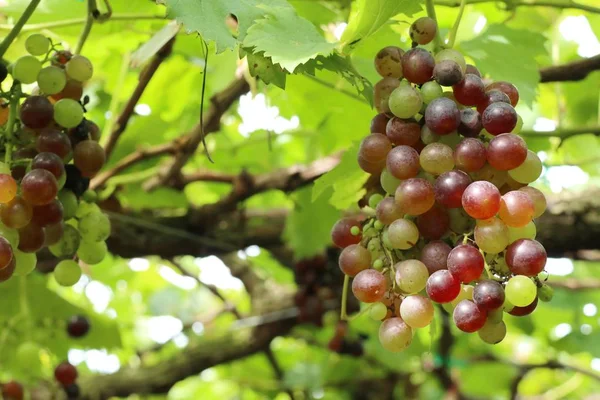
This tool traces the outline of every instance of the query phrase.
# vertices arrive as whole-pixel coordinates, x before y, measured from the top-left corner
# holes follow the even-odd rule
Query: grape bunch
[[[0,282],[5,281],[13,275],[27,275],[35,269],[37,261],[36,253],[47,247],[52,254],[60,260],[54,270],[54,278],[59,285],[72,287],[79,279],[82,272],[78,261],[91,265],[101,262],[107,253],[105,241],[110,233],[110,221],[95,203],[96,193],[88,189],[90,178],[97,174],[105,162],[104,150],[99,143],[100,129],[94,122],[85,118],[87,97],[83,97],[83,85],[92,77],[93,67],[89,59],[60,49],[42,34],[33,34],[26,39],[25,46],[28,53],[7,67],[0,63],[0,84],[11,77],[12,85],[9,91],[0,90],[0,129],[5,163],[0,163]],[[31,94],[22,93],[22,84],[36,84]]]
[[[380,186],[369,196],[365,214],[372,216],[363,222],[350,218],[340,219],[332,229],[332,243],[343,249],[339,258],[339,267],[352,281],[352,292],[357,299],[370,305],[368,311],[373,319],[380,321],[379,340],[388,351],[401,351],[409,345],[416,329],[428,326],[434,317],[434,303],[442,304],[446,311],[452,313],[456,327],[465,332],[476,332],[485,343],[495,344],[503,340],[506,334],[503,313],[518,316],[531,314],[539,301],[550,301],[553,291],[538,275],[543,272],[547,257],[544,247],[537,241],[535,219],[545,211],[546,200],[540,191],[528,185],[542,174],[542,162],[519,135],[522,121],[515,109],[519,99],[518,89],[509,82],[487,82],[475,66],[467,64],[462,54],[452,49],[443,49],[434,54],[420,46],[431,42],[436,34],[436,22],[426,16],[414,22],[410,28],[413,47],[406,51],[394,46],[385,47],[375,56],[375,68],[382,78],[374,87],[374,100],[378,114],[372,119],[369,136],[364,138],[359,148],[358,164],[364,171],[379,177]]]

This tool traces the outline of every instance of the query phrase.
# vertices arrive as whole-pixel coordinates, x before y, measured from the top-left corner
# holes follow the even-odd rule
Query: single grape
[[[404,322],[401,318],[394,317],[386,320],[380,325],[379,332],[379,340],[383,348],[391,352],[398,352],[403,350],[409,346],[412,340],[413,334],[412,330],[409,325]]]
[[[480,140],[475,138],[464,138],[457,146],[454,151],[454,159],[456,168],[468,172],[474,172],[483,168],[486,163],[486,148]]]
[[[7,174],[1,173],[0,176],[0,203],[4,204],[8,203],[14,199],[17,193],[17,184],[13,177]]]
[[[458,102],[466,106],[475,106],[485,100],[485,90],[483,81],[479,76],[467,73],[462,80],[453,86],[453,92],[454,96]]]
[[[500,308],[504,304],[505,296],[504,289],[498,282],[491,280],[483,280],[478,282],[473,291],[473,301],[480,309],[491,310]]]
[[[78,376],[77,369],[72,365],[66,361],[64,361],[58,365],[55,369],[54,374],[55,378],[58,382],[64,386],[72,385],[76,380]]]
[[[439,142],[442,136],[436,134],[431,131],[427,126],[428,125],[423,125],[423,127],[421,127],[421,141],[426,145],[437,142]]]
[[[537,231],[534,222],[530,221],[527,225],[520,227],[508,227],[509,239],[509,243],[512,243],[520,239],[535,239]]]
[[[54,199],[58,192],[58,185],[55,177],[49,171],[41,169],[34,169],[25,175],[21,183],[21,190],[23,199],[32,205],[44,205],[50,203]]]
[[[516,306],[509,311],[507,312],[511,315],[516,316],[525,316],[530,314],[536,309],[538,302],[538,298],[536,297],[531,303],[527,305],[522,307]]]
[[[67,135],[59,130],[53,128],[51,129],[47,129],[41,132],[36,141],[36,148],[39,153],[46,152],[54,153],[63,160],[67,160],[70,156],[72,150],[70,141]]]
[[[91,61],[85,57],[80,55],[75,55],[65,64],[65,69],[69,77],[77,81],[82,82],[89,80],[93,74],[93,67]]]
[[[434,38],[437,33],[437,24],[435,20],[429,17],[421,17],[414,21],[411,25],[409,29],[409,35],[412,41],[417,44],[424,45],[430,43]]]
[[[406,250],[414,246],[417,242],[419,238],[419,232],[417,226],[412,221],[405,219],[399,219],[390,224],[387,232],[387,236],[391,246],[396,249]]]
[[[360,168],[364,171],[370,174],[376,175],[381,173],[384,168],[385,168],[386,164],[385,160],[380,161],[376,162],[370,162],[364,159],[359,155],[357,158],[357,162]]]
[[[31,205],[20,196],[17,196],[8,203],[2,205],[0,209],[0,217],[3,224],[10,228],[19,229],[27,225],[31,220],[33,214]]]
[[[38,75],[42,67],[41,62],[35,57],[31,55],[29,55],[18,58],[12,67],[12,73],[13,79],[25,84],[30,84],[35,82]]]
[[[441,97],[431,101],[427,106],[425,113],[425,120],[426,124],[431,131],[439,135],[447,134],[455,131],[459,127],[461,120],[461,114],[455,102],[445,97]]]
[[[400,305],[400,317],[412,328],[422,328],[428,326],[434,318],[434,310],[432,302],[428,298],[418,295],[413,295],[405,298]]]
[[[76,284],[80,280],[82,273],[81,269],[75,261],[71,260],[62,260],[56,266],[53,274],[56,281],[59,285],[68,287]]]
[[[340,248],[344,248],[353,244],[357,244],[361,242],[362,236],[360,235],[351,235],[350,229],[355,226],[361,228],[361,223],[355,219],[351,218],[342,218],[332,227],[331,234],[332,241],[336,246]]]
[[[339,260],[339,266],[343,273],[351,277],[355,276],[361,271],[370,268],[371,262],[371,253],[364,247],[359,244],[353,244],[343,249],[344,250],[340,253]]]
[[[389,78],[384,78],[376,83],[374,86],[374,94],[373,99],[376,110],[380,113],[390,113],[389,101],[391,93],[400,86],[400,80],[396,78],[388,77]]]
[[[439,63],[445,60],[450,60],[456,62],[460,67],[462,72],[466,74],[466,62],[463,55],[459,51],[452,49],[445,49],[438,52],[435,56],[435,63]]]
[[[452,307],[452,311],[462,300],[472,300],[473,298],[473,292],[474,288],[472,285],[468,285],[464,284],[466,285],[461,285],[461,289],[460,292],[456,298],[449,303]]]
[[[426,266],[421,261],[412,259],[411,260],[407,260],[397,263],[394,267],[396,271],[395,278],[398,287],[402,292],[411,294],[419,292],[425,288],[429,274]]]
[[[68,224],[65,224],[63,234],[59,241],[56,244],[49,246],[49,249],[52,254],[58,258],[72,257],[76,252],[79,247],[81,239],[79,233],[76,228]]]
[[[359,301],[367,303],[372,303],[380,301],[383,297],[387,288],[387,284],[386,279],[383,274],[373,269],[366,269],[359,272],[354,278],[352,282],[352,292]]]
[[[14,257],[13,249],[9,241],[5,238],[0,236],[0,269],[4,269],[8,267],[11,263]]]
[[[448,232],[450,223],[449,216],[446,209],[435,203],[428,211],[418,216],[416,221],[417,227],[422,237],[429,240],[436,240],[441,238]]]
[[[19,345],[16,349],[15,355],[16,359],[20,364],[27,365],[36,365],[40,363],[40,356],[41,348],[37,343],[26,341]]]
[[[44,226],[45,241],[44,246],[51,246],[56,244],[60,241],[64,233],[65,225],[62,221],[45,227]]]
[[[45,205],[35,206],[34,205],[33,210],[32,222],[40,227],[44,227],[50,225],[57,224],[63,220],[63,207],[61,203],[56,199]]]
[[[497,81],[499,82],[494,82],[488,85],[485,89],[487,91],[498,90],[504,93],[509,97],[511,105],[515,108],[519,100],[519,94],[517,88],[512,84],[508,82],[504,81]]]
[[[54,104],[54,120],[61,126],[67,128],[72,128],[77,126],[83,119],[83,109],[81,105],[76,101],[72,99],[65,98],[60,100]]]
[[[67,79],[64,88],[59,92],[50,96],[53,100],[57,101],[61,99],[67,98],[75,100],[80,100],[83,94],[83,87],[81,83],[76,81],[72,79]]]
[[[435,99],[440,97],[444,94],[441,85],[434,81],[430,81],[425,83],[421,87],[421,93],[424,103],[428,104]]]
[[[545,212],[547,205],[546,198],[542,192],[535,188],[526,186],[517,190],[527,193],[534,204],[534,218],[538,218]]]
[[[533,200],[524,192],[516,190],[517,191],[509,191],[502,196],[500,208],[498,215],[507,226],[512,227],[523,227],[532,221],[535,210]]]
[[[18,276],[25,276],[31,273],[35,269],[37,262],[37,257],[36,253],[27,253],[16,249],[14,251],[15,265],[15,269],[14,274]]]
[[[53,106],[47,98],[42,96],[30,96],[22,103],[20,111],[20,121],[26,126],[33,129],[40,129],[46,127],[52,122],[54,110]]]
[[[509,133],[503,133],[493,138],[489,143],[487,150],[487,159],[489,164],[494,168],[498,170],[510,170],[516,168],[526,160],[527,156],[527,146],[524,140],[519,136]]]
[[[521,165],[514,169],[508,171],[508,174],[516,181],[522,183],[530,183],[536,180],[541,175],[542,171],[542,163],[538,156],[532,151],[528,150],[526,159]]]
[[[472,231],[475,225],[475,221],[461,208],[449,209],[448,212],[450,219],[450,229],[454,232],[459,234],[463,234]]]
[[[491,344],[496,344],[501,342],[505,338],[507,330],[505,323],[501,321],[494,323],[488,319],[488,320],[482,328],[477,331],[480,339],[486,343]]]
[[[459,294],[461,290],[461,286],[460,281],[456,278],[447,270],[439,270],[430,275],[427,281],[426,288],[427,293],[430,299],[438,303],[448,303],[455,299]]]
[[[387,315],[388,309],[385,304],[379,302],[374,304],[372,304],[374,305],[370,308],[369,313],[370,318],[376,321],[380,321],[384,319]]]
[[[384,199],[383,195],[379,194],[380,193],[375,193],[369,197],[368,203],[369,205],[372,209],[376,209],[376,208],[380,202]]]
[[[395,147],[388,153],[386,163],[386,168],[389,173],[397,179],[407,179],[415,177],[418,173],[420,164],[419,159],[419,155],[416,150],[411,147],[402,145]]]
[[[463,72],[460,66],[455,61],[449,60],[444,60],[435,64],[433,72],[434,79],[442,86],[452,86],[457,84],[463,80]]]
[[[505,256],[505,260],[511,272],[517,275],[524,275],[532,277],[537,275],[544,269],[547,259],[547,255],[543,246],[537,241],[529,239],[520,239],[508,246]],[[516,305],[522,306],[521,304],[517,304],[513,302]]]
[[[1,385],[2,398],[8,400],[24,400],[24,389],[22,385],[16,381],[13,380],[8,382]]]
[[[434,240],[425,245],[421,251],[420,259],[426,266],[430,275],[437,271],[447,268],[447,261],[449,253],[452,249],[448,244],[443,241],[439,240]]]
[[[74,193],[69,190],[63,189],[58,194],[58,199],[61,203],[63,207],[63,216],[65,220],[69,220],[75,216],[77,210],[78,204],[77,198]]]
[[[403,212],[410,215],[419,215],[428,211],[433,205],[435,201],[435,196],[433,186],[427,180],[419,178],[410,178],[409,180],[403,181],[397,189],[395,195],[395,199],[396,203]]]
[[[509,279],[506,285],[505,290],[506,299],[512,304],[517,307],[524,307],[530,305],[537,297],[537,288],[534,282],[528,277],[521,275],[516,275]]]
[[[439,175],[435,182],[435,198],[438,203],[448,208],[457,208],[462,206],[462,196],[464,191],[471,183],[471,178],[464,171],[454,170]]]
[[[494,217],[489,219],[477,221],[477,225],[474,232],[475,241],[478,247],[485,252],[495,254],[501,252],[508,246],[509,240],[508,227],[498,218]]]
[[[386,114],[380,113],[379,113],[371,120],[370,131],[372,133],[385,133],[386,131],[386,127],[390,119]]]
[[[395,199],[391,197],[387,197],[382,200],[378,204],[376,209],[376,213],[377,219],[387,226],[396,220],[402,218],[404,215],[404,213],[400,207],[396,203]]]
[[[501,198],[499,190],[494,185],[489,182],[483,181],[477,181],[472,183],[464,190],[462,198],[462,204],[465,211],[472,217],[476,219],[487,219],[492,217],[499,211]]]
[[[412,146],[418,142],[421,137],[421,126],[413,119],[409,119],[391,118],[387,124],[385,133],[393,145],[401,145]]]
[[[381,186],[385,191],[386,193],[390,194],[394,194],[397,188],[401,184],[401,180],[393,176],[387,169],[383,169],[380,176],[380,182]]]
[[[36,155],[33,159],[31,165],[31,169],[43,169],[48,171],[52,173],[56,179],[58,179],[65,174],[65,170],[63,162],[61,158],[53,153],[47,152],[43,152]]]
[[[452,148],[442,143],[431,143],[422,150],[419,157],[420,165],[424,171],[434,175],[438,175],[451,170],[454,168],[454,158]]]
[[[484,269],[485,261],[478,249],[470,245],[462,244],[464,245],[459,245],[452,249],[448,256],[447,263],[448,271],[455,277],[463,283],[467,283],[477,279],[480,277]]]
[[[477,105],[477,111],[482,115],[487,108],[487,107],[492,104],[497,102],[501,102],[511,104],[510,99],[506,94],[498,90],[489,90],[491,91],[486,91],[484,99]]]
[[[27,37],[25,43],[25,47],[28,53],[34,56],[38,56],[45,55],[48,51],[50,47],[50,40],[42,34],[32,34]]]
[[[477,331],[483,327],[487,319],[487,315],[486,311],[481,309],[473,302],[469,300],[463,300],[458,303],[453,312],[453,319],[457,328],[465,332],[471,333]]]
[[[75,212],[76,217],[80,219],[89,214],[93,212],[101,212],[100,208],[94,203],[88,203],[84,201],[80,201],[77,208],[76,213]]]
[[[471,64],[466,64],[466,74],[473,74],[481,78],[482,76],[478,68]]]
[[[406,84],[401,84],[389,95],[389,109],[396,117],[405,119],[410,118],[419,112],[423,104],[423,100],[420,93],[410,85]]]
[[[426,50],[422,48],[416,47],[404,53],[402,57],[403,72],[406,80],[412,83],[419,84],[423,84],[432,78],[435,65],[434,57]]]
[[[497,102],[489,105],[482,114],[482,120],[483,126],[490,134],[495,135],[511,132],[515,127],[517,122],[517,114],[512,105],[501,102]]]
[[[42,93],[49,95],[56,94],[60,92],[65,88],[67,79],[64,71],[60,68],[53,66],[49,66],[40,70],[37,79],[38,86]]]
[[[11,260],[11,261],[7,267],[2,269],[0,269],[0,283],[6,281],[11,278],[15,271],[16,267],[16,261],[14,257]]]
[[[99,263],[104,260],[108,252],[107,246],[104,241],[92,242],[85,241],[81,241],[80,245],[77,251],[77,255],[80,260],[89,265],[94,265]]]
[[[378,162],[384,160],[391,149],[392,145],[390,141],[386,135],[379,133],[373,133],[362,140],[359,150],[359,157],[361,157],[365,160],[371,162]],[[95,142],[91,141],[86,141],[79,144],[75,149],[74,155],[77,162],[78,149],[83,145],[87,143],[92,143],[99,148],[103,155],[104,153],[103,149]],[[80,152],[80,164],[87,160],[89,151],[85,152]],[[75,161],[75,163],[81,171],[82,169]]]
[[[45,234],[43,228],[33,223],[31,223],[24,227],[19,230],[19,244],[18,249],[23,252],[28,253],[34,253],[42,249],[44,245],[45,241]]]
[[[550,286],[546,284],[543,284],[542,286],[538,288],[537,297],[543,302],[548,302],[552,300],[554,293],[554,289]]]
[[[476,110],[469,108],[464,109],[460,110],[460,123],[457,129],[457,132],[466,137],[470,137],[474,138],[478,136],[483,129],[483,125],[481,119],[481,115]]]
[[[490,165],[486,163],[482,168],[478,170],[471,173],[470,175],[474,181],[487,181],[495,186],[499,189],[505,185],[507,181],[508,177],[508,171],[503,171],[497,170]]]

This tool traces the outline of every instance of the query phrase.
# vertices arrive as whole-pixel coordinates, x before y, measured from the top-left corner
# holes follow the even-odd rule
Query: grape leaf
[[[333,189],[332,194],[328,197],[329,203],[338,209],[344,210],[356,204],[365,193],[363,186],[369,175],[360,169],[356,160],[359,147],[358,141],[349,149],[344,154],[338,166],[315,181],[312,193],[312,201],[316,201],[324,195],[329,188]]]
[[[234,48],[238,42],[243,40],[249,28],[259,19],[270,13],[277,14],[286,10],[293,12],[291,5],[286,0],[165,0],[167,7],[167,16],[176,20],[184,25],[187,31],[200,33],[206,41],[214,41],[217,53]],[[238,38],[235,38],[225,23],[230,14],[234,14],[238,22]]]
[[[357,0],[356,6],[353,10],[346,28],[341,38],[343,45],[343,52],[348,54],[352,49],[353,45],[375,33],[381,27],[388,22],[391,17],[401,13],[410,16],[421,11],[421,0]]]
[[[251,76],[259,78],[266,84],[273,84],[282,89],[285,89],[287,72],[278,64],[274,64],[271,58],[265,56],[263,52],[256,53],[245,51],[240,48],[240,59],[245,55],[247,57],[248,67]]]
[[[339,213],[328,201],[329,196],[322,196],[313,202],[311,199],[311,188],[307,187],[291,195],[297,205],[287,219],[283,235],[297,258],[301,258],[313,256],[322,251],[330,241],[330,229],[339,217]],[[333,189],[328,189],[330,196]]]
[[[248,47],[255,47],[255,52],[264,52],[264,56],[271,57],[273,61],[289,71],[293,71],[296,67],[320,55],[328,55],[333,51],[335,44],[327,42],[323,36],[317,31],[316,27],[307,20],[298,16],[294,10],[282,10],[276,13],[266,15],[249,28],[243,43]]]
[[[503,80],[511,82],[518,88],[521,101],[531,107],[537,94],[537,87],[540,77],[536,58],[540,56],[547,56],[547,51],[545,47],[546,38],[540,33],[524,30],[510,28],[504,25],[490,25],[480,36],[460,44],[460,50],[473,59],[480,70],[495,80]]]

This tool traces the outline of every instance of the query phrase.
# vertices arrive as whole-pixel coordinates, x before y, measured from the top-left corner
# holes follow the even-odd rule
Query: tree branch
[[[595,290],[600,289],[600,280],[596,279],[581,279],[569,278],[569,279],[558,281],[553,280],[548,282],[549,285],[555,288],[570,290],[577,290],[575,291],[584,290]]]
[[[249,85],[243,76],[232,81],[224,90],[214,95],[211,99],[211,105],[204,119],[204,127],[199,122],[188,135],[189,139],[176,155],[173,160],[170,160],[165,169],[158,174],[158,176],[146,182],[143,186],[145,190],[151,190],[168,183],[179,175],[182,168],[194,153],[201,142],[203,135],[207,135],[220,129],[220,120],[223,115],[239,97],[249,91]]]
[[[540,83],[566,81],[577,81],[582,80],[588,76],[592,72],[600,69],[600,55],[596,55],[596,56],[579,60],[572,62],[556,66],[545,67],[540,70]]]
[[[114,150],[116,144],[120,137],[124,132],[137,104],[150,81],[161,64],[171,54],[175,38],[173,38],[166,43],[152,58],[149,63],[140,74],[138,83],[114,125],[112,130],[104,145],[107,160]]]
[[[573,128],[557,129],[553,131],[539,131],[525,130],[520,132],[521,136],[536,138],[547,137],[555,137],[560,139],[565,140],[571,137],[583,134],[592,134],[600,137],[600,126],[593,126],[595,127]]]

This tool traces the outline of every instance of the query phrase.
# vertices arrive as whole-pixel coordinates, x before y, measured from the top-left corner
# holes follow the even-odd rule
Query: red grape
[[[67,361],[64,361],[57,366],[54,372],[55,379],[64,386],[72,385],[76,380],[78,376],[77,369]]]
[[[486,110],[488,106],[494,103],[499,102],[503,102],[511,105],[510,98],[504,93],[499,90],[489,90],[491,91],[486,91],[484,99],[477,105],[477,110],[481,115]]]
[[[400,80],[396,78],[388,77],[382,79],[374,85],[374,92],[373,99],[376,110],[380,113],[390,113],[389,103],[389,99],[390,95],[400,84]],[[377,133],[384,133],[383,131]]]
[[[36,148],[38,152],[49,152],[55,154],[64,160],[71,154],[71,144],[68,136],[59,130],[53,128],[51,129],[47,129],[41,132],[36,141]]]
[[[505,256],[505,260],[511,272],[516,275],[523,275],[532,277],[537,275],[544,269],[547,259],[547,255],[543,246],[537,241],[529,239],[519,239],[508,246]]]
[[[414,21],[411,25],[409,29],[409,35],[412,41],[415,43],[423,45],[430,43],[434,39],[437,32],[437,24],[435,20],[429,17],[421,17]]]
[[[70,337],[79,338],[85,336],[88,332],[90,328],[90,322],[85,316],[77,315],[71,318],[68,322],[67,328],[67,332]]]
[[[509,310],[509,314],[515,316],[525,316],[531,314],[536,308],[538,304],[538,297],[536,297],[534,301],[530,304],[526,306],[520,307],[515,306],[510,312]]]
[[[395,201],[403,212],[410,215],[419,215],[424,213],[432,207],[435,201],[435,198],[433,186],[427,180],[420,178],[411,178],[401,183],[397,189],[395,195]]]
[[[0,269],[0,282],[4,282],[11,278],[15,271],[16,265],[16,261],[15,257],[13,257],[10,262],[8,266],[2,269]]]
[[[1,390],[3,400],[23,400],[24,396],[24,391],[23,386],[19,383],[13,380],[8,382],[1,385]]]
[[[373,133],[373,134],[366,136],[361,143],[359,150],[359,156],[365,160],[374,163],[379,162],[385,159],[392,146],[391,142],[385,134],[377,133]]]
[[[515,127],[517,122],[517,114],[512,105],[501,102],[497,102],[489,105],[482,114],[482,120],[483,126],[490,134],[495,135],[511,132]]]
[[[477,181],[470,184],[465,190],[462,197],[462,205],[467,214],[476,219],[488,219],[496,215],[500,208],[501,196],[499,190],[492,183],[485,181]]]
[[[461,244],[452,249],[447,260],[448,271],[455,277],[463,283],[467,283],[478,279],[481,275],[484,269],[485,261],[482,255],[476,247],[465,244]]]
[[[9,241],[5,237],[0,236],[0,270],[8,267],[12,260],[14,256],[12,247]]]
[[[419,153],[412,147],[400,145],[393,148],[387,155],[386,168],[391,175],[398,179],[407,179],[415,177],[418,174],[420,167]]]
[[[429,240],[434,240],[439,239],[446,234],[449,229],[450,220],[447,210],[436,204],[426,212],[418,216],[416,222],[419,231],[422,237]]]
[[[435,65],[434,57],[426,50],[422,48],[415,47],[405,53],[402,57],[402,63],[404,76],[409,83],[422,84],[428,81],[432,78]]]
[[[452,86],[457,84],[463,80],[463,72],[460,66],[455,61],[449,60],[442,60],[435,65],[433,72],[434,79],[442,86]]]
[[[39,251],[44,246],[45,240],[45,234],[43,228],[33,223],[31,223],[26,226],[20,229],[19,230],[19,244],[18,249],[26,253],[33,253]]]
[[[427,281],[426,287],[426,291],[431,300],[440,303],[447,303],[452,301],[459,295],[461,288],[460,281],[456,278],[447,270],[439,270],[430,275]]]
[[[475,332],[483,327],[487,319],[487,312],[481,309],[473,302],[469,300],[461,300],[456,306],[453,313],[453,319],[457,327],[458,328],[463,331],[469,333]]]
[[[457,101],[462,104],[468,106],[474,106],[484,101],[485,101],[485,91],[482,79],[478,76],[473,74],[467,73],[464,77],[464,79],[453,86],[453,93]]]
[[[60,93],[52,94],[50,97],[55,101],[65,98],[69,98],[75,100],[80,100],[83,94],[83,87],[81,82],[78,82],[72,79],[67,79],[65,86]]]
[[[7,227],[17,229],[24,227],[32,220],[32,207],[22,197],[18,196],[8,203],[2,205],[0,209],[0,217],[2,221]]]
[[[519,94],[517,88],[512,84],[508,82],[504,81],[497,81],[499,82],[494,82],[488,85],[485,89],[487,91],[498,90],[504,93],[509,97],[511,105],[515,108],[519,100]]]
[[[447,259],[449,254],[452,249],[448,244],[443,241],[439,240],[433,240],[425,245],[421,251],[420,259],[426,266],[430,274],[432,274],[437,271],[447,268]]]
[[[63,207],[61,202],[56,199],[47,204],[33,207],[33,213],[32,222],[37,225],[41,227],[47,227],[45,226],[56,224],[62,221],[63,217]]]
[[[374,117],[371,121],[370,129],[371,133],[385,133],[387,124],[390,119],[386,114],[380,113]]]
[[[376,213],[377,219],[386,225],[390,224],[394,221],[405,216],[401,209],[397,204],[393,197],[386,197],[379,202],[376,208]]]
[[[449,134],[457,129],[461,121],[461,114],[455,102],[445,97],[439,97],[430,102],[425,111],[425,120],[426,124],[431,131],[439,135]]]
[[[438,203],[448,208],[458,208],[462,206],[462,196],[464,191],[472,182],[468,174],[462,171],[456,170],[451,170],[453,171],[446,172],[438,176],[435,182],[434,188],[435,190],[435,198]]]
[[[469,108],[464,109],[460,110],[460,123],[457,129],[458,133],[466,137],[477,137],[483,129],[483,125],[481,120],[481,116],[479,112],[473,109]]]
[[[17,193],[17,184],[15,180],[11,175],[5,174],[0,174],[0,203],[7,203],[14,199]]]
[[[45,96],[30,96],[22,103],[20,111],[20,121],[26,126],[33,129],[40,129],[46,127],[52,122],[54,110],[51,102]]]
[[[33,205],[42,205],[50,203],[56,196],[58,192],[58,184],[53,174],[47,170],[41,169],[34,169],[25,175],[21,183],[21,188],[23,199]]]
[[[395,145],[403,145],[412,146],[419,142],[421,135],[421,126],[413,119],[401,119],[394,116],[387,124],[385,133],[391,142]]]
[[[349,276],[353,277],[361,271],[370,268],[371,262],[371,256],[370,251],[358,244],[353,244],[345,248],[344,248],[339,257],[339,266],[342,272]]]
[[[477,67],[471,64],[466,64],[466,74],[473,74],[481,78],[481,74]]]
[[[59,242],[63,235],[64,231],[64,222],[60,222],[55,224],[46,226],[44,229],[45,241],[44,245],[49,246],[53,245]]]
[[[465,138],[457,145],[454,151],[454,159],[456,167],[461,170],[468,172],[472,172],[480,170],[486,163],[486,149],[483,143],[479,139],[473,138]]]
[[[43,152],[38,154],[33,158],[31,166],[32,169],[43,169],[48,171],[52,173],[55,177],[58,180],[65,172],[64,164],[62,159],[57,155],[53,153],[47,152]]]
[[[527,146],[524,140],[519,136],[509,133],[503,133],[493,138],[489,143],[487,150],[487,159],[489,164],[494,168],[498,170],[508,170],[513,169],[521,165],[527,157]]]
[[[498,215],[507,226],[512,227],[522,227],[528,224],[533,218],[535,211],[535,207],[533,202],[528,194],[517,189],[516,191],[510,191],[502,196],[500,208]]]
[[[336,246],[340,248],[344,248],[350,245],[360,243],[362,236],[361,234],[356,235],[352,235],[351,230],[352,227],[357,227],[361,232],[362,230],[361,224],[358,220],[351,218],[343,218],[336,222],[336,224],[332,227],[331,234],[332,241]]]
[[[487,310],[492,310],[500,308],[504,304],[505,296],[504,290],[501,284],[492,280],[483,280],[478,282],[473,291],[473,301],[479,308]]]
[[[387,284],[386,279],[383,274],[373,269],[366,269],[359,272],[354,278],[352,284],[352,292],[359,301],[367,303],[373,303],[381,300],[383,297],[387,288]]]
[[[384,168],[385,168],[386,164],[385,160],[384,160],[377,162],[370,162],[364,159],[359,155],[357,158],[357,161],[360,168],[364,171],[370,174],[380,174]]]
[[[390,77],[402,79],[403,77],[403,71],[401,58],[404,53],[404,51],[398,47],[394,46],[387,46],[380,50],[377,54],[374,61],[375,67],[379,75],[383,77]]]
[[[83,177],[92,177],[101,169],[105,162],[105,153],[103,148],[96,142],[92,140],[85,140],[85,141],[78,143],[73,152],[73,159],[76,166],[81,172]],[[381,158],[385,160],[385,156]],[[384,137],[386,135],[380,135]]]
[[[546,199],[543,193],[539,190],[532,187],[526,186],[519,189],[519,191],[522,191],[528,194],[534,204],[535,211],[534,212],[534,218],[538,218],[543,214],[546,209],[547,205]]]

